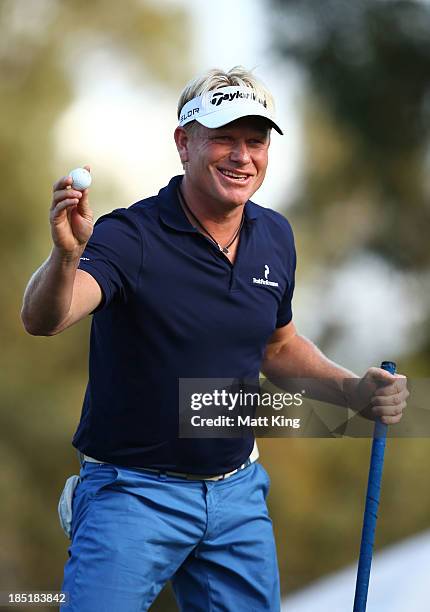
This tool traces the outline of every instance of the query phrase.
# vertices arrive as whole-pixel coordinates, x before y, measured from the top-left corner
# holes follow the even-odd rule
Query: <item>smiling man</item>
[[[187,130],[179,126],[174,133],[178,150],[186,172],[179,189],[181,203],[189,217],[218,247],[233,263],[245,214],[245,204],[263,182],[268,162],[268,152],[270,141],[270,129],[266,120],[252,116],[238,119],[221,128],[210,128],[197,124]]]
[[[181,611],[278,611],[280,607],[279,577],[272,526],[266,506],[269,478],[258,459],[258,451],[252,432],[236,438],[187,439],[178,437],[179,379],[257,379],[261,370],[270,378],[303,377],[321,379],[321,394],[366,410],[369,418],[381,417],[387,424],[399,421],[408,394],[404,378],[373,367],[361,378],[330,361],[308,340],[297,333],[291,317],[296,258],[292,230],[286,218],[249,200],[265,179],[272,128],[283,134],[275,119],[272,96],[253,74],[238,66],[227,72],[212,70],[188,84],[180,97],[175,141],[185,174],[174,177],[157,195],[101,217],[94,226],[87,192],[71,189],[71,176],[55,182],[50,218],[54,246],[48,259],[31,278],[25,293],[22,318],[28,332],[37,335],[56,335],[91,313],[92,321],[88,382],[80,422],[72,441],[81,459],[80,479],[65,487],[60,503],[62,523],[71,540],[62,589],[70,594],[67,610],[83,612],[136,612],[148,609],[165,583],[171,580]],[[345,381],[353,379],[357,383],[346,390]]]

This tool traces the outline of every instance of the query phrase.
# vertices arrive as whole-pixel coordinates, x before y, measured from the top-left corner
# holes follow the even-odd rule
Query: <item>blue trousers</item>
[[[256,462],[227,479],[218,481],[194,481],[106,464],[83,462],[80,473],[81,480],[76,487],[73,499],[72,537],[64,572],[62,590],[69,593],[70,603],[60,609],[69,612],[134,612],[147,610],[167,581],[171,580],[180,610],[187,612],[233,612],[280,611],[279,577],[273,531],[265,500],[269,489],[269,478],[264,468]]]

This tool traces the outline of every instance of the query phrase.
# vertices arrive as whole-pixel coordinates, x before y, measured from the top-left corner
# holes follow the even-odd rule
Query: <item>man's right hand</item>
[[[93,214],[89,206],[88,189],[81,192],[71,188],[72,179],[69,175],[57,180],[53,187],[53,196],[50,212],[50,222],[54,247],[49,257],[32,276],[25,290],[21,317],[26,330],[29,334],[48,336],[60,333],[95,310],[102,300],[102,291],[100,285],[91,274],[78,268],[80,258],[93,231]],[[89,166],[84,166],[89,171]]]
[[[71,188],[72,180],[71,176],[64,176],[53,184],[53,197],[50,212],[51,233],[54,245],[64,256],[73,258],[80,256],[92,234],[93,228],[93,213],[89,205],[88,190],[80,191]],[[84,166],[84,168],[90,171],[90,166]]]

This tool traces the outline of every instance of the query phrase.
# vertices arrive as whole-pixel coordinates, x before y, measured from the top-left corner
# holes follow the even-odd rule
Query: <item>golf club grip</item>
[[[371,565],[380,494],[384,457],[387,429],[386,425],[377,420],[375,423],[369,472],[361,542],[353,612],[365,612],[366,607]],[[383,361],[380,367],[394,375],[396,370],[396,366],[395,362]]]

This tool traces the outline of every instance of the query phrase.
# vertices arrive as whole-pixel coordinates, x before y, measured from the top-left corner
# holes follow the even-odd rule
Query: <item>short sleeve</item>
[[[287,325],[292,319],[292,302],[295,285],[296,257],[296,253],[293,233],[291,227],[288,222],[288,232],[286,238],[287,249],[286,258],[287,286],[278,309],[276,327],[278,328]]]
[[[139,227],[127,209],[118,209],[99,218],[94,227],[93,233],[81,257],[78,268],[90,274],[98,283],[101,288],[103,296],[101,303],[94,312],[106,308],[115,298],[125,302],[136,289],[141,268],[143,252],[142,243],[142,235]]]

